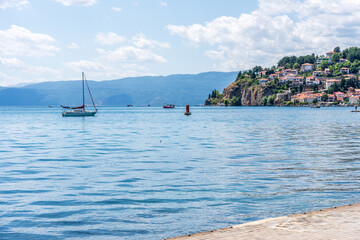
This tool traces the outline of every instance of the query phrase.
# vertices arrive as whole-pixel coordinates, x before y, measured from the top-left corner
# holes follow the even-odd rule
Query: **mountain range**
[[[203,104],[209,93],[214,89],[222,89],[235,80],[238,72],[205,72],[197,74],[178,74],[166,76],[155,76],[133,77],[113,80],[99,81],[88,81],[96,105],[101,106],[122,106],[126,105],[143,106],[160,106],[166,103],[178,105],[183,105],[188,104],[192,105]],[[82,104],[82,90],[81,79],[74,81],[53,81],[38,83],[20,87],[0,87],[0,106],[27,106],[68,105],[73,106]],[[91,104],[90,99],[87,93],[86,98],[86,104]]]

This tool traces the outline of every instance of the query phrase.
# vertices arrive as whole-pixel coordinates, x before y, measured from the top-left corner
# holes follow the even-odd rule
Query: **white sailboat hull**
[[[62,114],[63,117],[81,117],[92,116],[96,116],[94,115],[98,112],[96,111],[68,111],[70,112],[64,111]]]

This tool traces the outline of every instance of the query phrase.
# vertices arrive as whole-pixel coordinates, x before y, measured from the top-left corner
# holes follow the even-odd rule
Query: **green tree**
[[[338,46],[336,46],[333,51],[337,53],[340,53],[340,47]]]
[[[269,105],[273,105],[275,101],[275,94],[270,96],[269,96],[267,100],[267,104]]]
[[[300,69],[300,65],[297,61],[295,64],[294,62],[293,68],[296,69]]]
[[[268,100],[266,96],[264,96],[263,98],[262,96],[261,105],[266,106],[267,102],[267,100]]]
[[[325,94],[321,96],[321,101],[327,102],[326,101],[328,100],[328,96],[329,95]]]
[[[340,53],[337,52],[333,54],[331,58],[332,62],[335,63],[339,62],[341,56]]]
[[[320,67],[322,71],[329,66],[328,61],[322,61],[319,67]]]
[[[229,105],[234,106],[241,106],[241,98],[240,96],[238,97],[234,96],[230,99],[229,104]]]

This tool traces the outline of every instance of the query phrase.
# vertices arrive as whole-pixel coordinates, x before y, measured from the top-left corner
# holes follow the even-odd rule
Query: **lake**
[[[351,113],[352,108],[264,107],[191,107],[192,116],[184,116],[185,108],[166,109],[151,107],[101,107],[96,117],[82,118],[62,118],[60,108],[32,107],[1,107],[0,132],[0,239],[159,239],[230,226],[260,219],[359,202],[360,192],[360,113]]]

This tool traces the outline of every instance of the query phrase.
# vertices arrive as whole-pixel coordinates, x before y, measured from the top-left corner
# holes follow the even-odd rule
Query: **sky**
[[[314,54],[322,55],[338,46],[342,49],[352,46],[360,46],[360,0],[211,0],[0,0],[0,86],[11,86],[21,83],[31,83],[47,81],[72,80],[80,79],[82,70],[90,80],[108,80],[128,77],[196,73],[211,71],[236,71],[248,69],[258,65],[269,67],[277,64],[278,60],[284,56]]]

